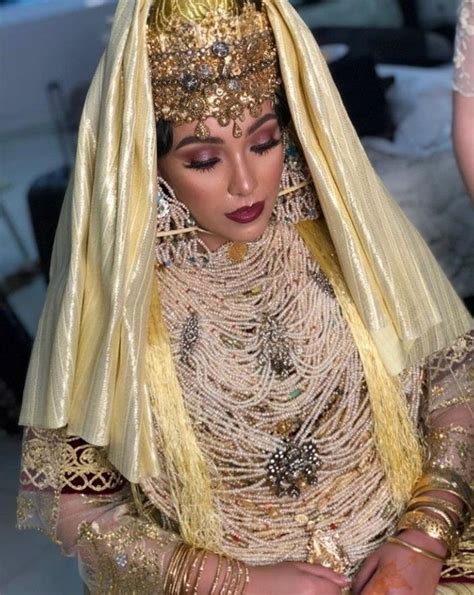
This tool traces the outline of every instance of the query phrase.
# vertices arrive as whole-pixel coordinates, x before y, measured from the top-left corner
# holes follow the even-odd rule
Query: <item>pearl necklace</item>
[[[223,547],[227,554],[252,564],[305,559],[309,532],[314,526],[332,535],[353,568],[382,542],[383,535],[392,530],[396,520],[389,493],[375,449],[371,413],[361,362],[350,332],[328,282],[308,252],[292,225],[271,224],[260,240],[250,244],[241,263],[228,260],[228,244],[213,253],[208,265],[202,270],[187,264],[158,271],[165,318],[170,334],[173,357],[187,407],[201,448],[210,464],[215,500],[226,531]],[[271,468],[281,473],[305,468],[309,473],[297,472],[297,485],[275,491]],[[156,483],[155,504],[173,518],[166,482]]]

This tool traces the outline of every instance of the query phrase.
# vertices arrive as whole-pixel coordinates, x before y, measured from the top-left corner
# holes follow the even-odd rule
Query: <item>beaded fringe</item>
[[[419,437],[409,415],[398,377],[391,377],[385,368],[380,357],[347,289],[327,230],[320,221],[306,221],[296,225],[297,230],[304,241],[310,253],[319,264],[331,283],[351,331],[360,355],[365,374],[373,416],[376,448],[392,492],[394,505],[401,511],[411,496],[414,485],[422,470],[422,450]]]

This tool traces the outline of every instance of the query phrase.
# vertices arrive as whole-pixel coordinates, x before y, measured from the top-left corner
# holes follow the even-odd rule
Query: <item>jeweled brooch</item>
[[[289,496],[296,498],[300,496],[302,490],[309,485],[315,485],[317,482],[317,472],[321,466],[321,459],[318,453],[315,443],[310,440],[301,444],[290,443],[286,448],[281,448],[277,449],[270,459],[266,467],[268,479],[277,496]]]

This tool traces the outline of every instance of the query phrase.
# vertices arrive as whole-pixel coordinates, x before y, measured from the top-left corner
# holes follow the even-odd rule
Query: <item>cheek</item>
[[[280,184],[284,165],[283,158],[283,154],[281,149],[275,151],[275,154],[269,159],[261,161],[266,161],[261,166],[262,171],[261,173],[262,177],[259,179],[263,179],[265,184],[269,190],[278,191]]]
[[[198,219],[200,214],[205,214],[209,211],[213,212],[217,208],[222,205],[225,194],[226,184],[222,175],[217,172],[206,172],[202,173],[193,171],[191,172],[186,171],[186,173],[178,178],[174,187],[178,197],[190,210]]]

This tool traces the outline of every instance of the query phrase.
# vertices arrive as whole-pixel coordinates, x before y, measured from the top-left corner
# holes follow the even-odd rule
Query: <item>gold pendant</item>
[[[320,564],[326,567],[331,568],[336,572],[342,574],[347,573],[350,567],[349,561],[343,549],[338,542],[338,535],[335,531],[331,536],[329,530],[313,529],[311,521],[308,525],[308,529],[313,531],[308,546],[307,562],[311,564]]]
[[[242,262],[247,254],[248,250],[247,244],[243,242],[236,242],[232,243],[227,252],[227,257],[231,262],[236,263]]]

